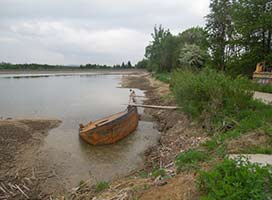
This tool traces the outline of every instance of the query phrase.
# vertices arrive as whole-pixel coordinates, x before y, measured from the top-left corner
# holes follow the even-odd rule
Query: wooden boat
[[[80,129],[79,134],[82,139],[91,144],[94,145],[111,144],[116,142],[120,140],[128,135],[134,131],[135,131],[138,125],[139,116],[138,114],[137,107],[133,106],[128,106],[126,110],[101,119],[95,121],[88,124],[84,126],[84,125],[80,124]]]

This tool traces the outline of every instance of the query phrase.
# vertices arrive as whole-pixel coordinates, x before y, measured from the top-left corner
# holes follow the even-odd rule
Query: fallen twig
[[[15,185],[20,192],[28,199],[30,198],[25,194],[25,193],[19,186],[15,184]]]

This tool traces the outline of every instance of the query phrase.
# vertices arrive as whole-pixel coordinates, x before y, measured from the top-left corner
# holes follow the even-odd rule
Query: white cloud
[[[181,0],[163,0],[159,1],[155,0],[116,0],[112,1],[106,0],[30,0],[0,0],[0,60],[12,62],[19,60],[23,62],[36,62],[66,64],[76,63],[78,64],[87,62],[113,64],[129,60],[135,62],[143,57],[144,53],[144,49],[150,39],[150,34],[153,30],[154,24],[161,24],[176,33],[192,26],[200,25],[204,25],[204,21],[203,16],[207,15],[209,0],[197,0],[193,1]]]

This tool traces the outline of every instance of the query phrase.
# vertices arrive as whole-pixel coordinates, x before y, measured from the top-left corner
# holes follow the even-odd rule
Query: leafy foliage
[[[272,62],[272,27],[271,23],[272,19],[271,5],[271,1],[265,0],[238,0],[234,1],[228,0],[212,0],[210,4],[211,12],[207,17],[207,23],[206,28],[208,32],[210,48],[212,53],[212,59],[214,67],[218,69],[225,70],[234,75],[243,74],[251,75],[257,63],[263,60],[270,62]]]
[[[193,50],[196,50],[193,55],[194,59],[193,62],[195,66],[195,57],[197,57],[197,53],[200,53],[201,61],[203,66],[203,59],[207,57],[207,37],[206,33],[203,29],[199,27],[195,27],[188,29],[181,33],[177,36],[172,35],[168,29],[164,29],[162,26],[156,27],[155,25],[154,32],[152,35],[152,39],[153,39],[150,43],[146,48],[145,55],[147,62],[147,66],[148,70],[152,71],[159,72],[171,71],[181,65],[179,61],[180,57],[185,57],[189,54],[184,55],[187,46],[193,46]],[[199,65],[200,59],[197,59],[196,65]]]
[[[241,111],[249,106],[253,94],[250,90],[252,83],[245,78],[239,77],[234,79],[228,76],[223,73],[214,71],[209,69],[205,69],[197,73],[189,70],[181,70],[174,73],[171,84],[173,85],[173,89],[177,102],[184,112],[190,116],[204,122],[205,126],[209,129],[218,126],[233,126],[234,121]]]
[[[207,52],[204,52],[206,51],[200,49],[200,47],[194,44],[190,45],[187,45],[187,44],[180,50],[179,62],[182,68],[199,68],[204,67],[204,65],[205,61],[208,56]]]
[[[162,73],[156,73],[154,74],[155,78],[165,83],[170,83],[171,77],[171,73],[164,72]]]
[[[252,164],[244,158],[241,158],[237,160],[233,160],[225,159],[222,163],[218,164],[215,168],[210,171],[206,172],[202,171],[199,176],[198,183],[200,190],[205,194],[200,198],[203,200],[218,200],[222,199],[237,200],[246,200],[250,199],[259,200],[267,200],[272,198],[272,167],[270,166],[262,167],[257,164]]]
[[[199,27],[194,27],[187,29],[181,33],[177,36],[180,43],[180,47],[184,47],[186,45],[196,45],[200,47],[200,49],[205,50],[205,52],[208,48],[208,35],[206,31],[203,28]]]

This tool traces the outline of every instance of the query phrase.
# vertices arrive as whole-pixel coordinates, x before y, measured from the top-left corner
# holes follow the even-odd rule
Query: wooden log
[[[166,106],[152,105],[135,104],[129,103],[131,104],[125,104],[123,105],[128,105],[133,106],[146,108],[161,109],[175,110],[179,108],[176,106]]]

